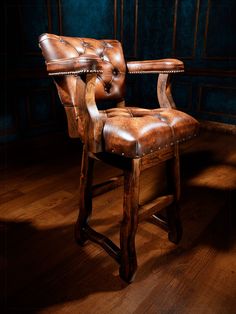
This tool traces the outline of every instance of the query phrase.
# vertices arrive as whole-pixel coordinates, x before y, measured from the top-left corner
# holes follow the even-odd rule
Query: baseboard
[[[209,131],[213,131],[223,133],[229,134],[236,135],[236,125],[223,123],[211,121],[200,121],[201,129]]]

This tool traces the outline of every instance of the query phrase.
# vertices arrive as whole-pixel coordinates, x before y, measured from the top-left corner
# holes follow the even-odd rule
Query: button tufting
[[[119,72],[120,71],[116,68],[114,68],[112,72],[114,76],[117,76]]]
[[[110,83],[107,83],[104,87],[105,92],[109,94],[112,86],[111,85]]]
[[[104,48],[113,48],[113,46],[105,41],[102,42],[104,43],[102,43]]]

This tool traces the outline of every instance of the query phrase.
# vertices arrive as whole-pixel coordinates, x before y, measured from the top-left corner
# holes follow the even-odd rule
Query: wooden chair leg
[[[135,245],[135,237],[138,225],[139,192],[140,170],[140,159],[132,159],[132,170],[124,170],[124,196],[123,219],[121,224],[120,235],[121,263],[120,266],[120,277],[125,281],[129,283],[133,281],[136,273],[137,267],[137,261]]]
[[[169,161],[170,165],[170,175],[172,187],[175,199],[173,205],[169,206],[167,209],[167,218],[169,229],[168,237],[170,241],[176,244],[178,244],[182,237],[182,225],[180,217],[180,208],[179,204],[180,196],[180,174],[179,153],[178,146],[176,146],[176,151],[175,158]]]
[[[92,189],[93,171],[94,159],[88,156],[88,152],[84,144],[83,150],[81,170],[80,178],[79,199],[79,213],[77,221],[75,227],[75,238],[78,244],[83,245],[87,239],[86,235],[85,230],[87,226],[88,220],[92,212]]]
[[[172,243],[178,244],[180,241],[182,237],[182,225],[179,213],[180,212],[180,208],[178,204],[179,203],[177,203],[167,208],[167,217],[169,229],[168,236],[169,241],[174,242]]]

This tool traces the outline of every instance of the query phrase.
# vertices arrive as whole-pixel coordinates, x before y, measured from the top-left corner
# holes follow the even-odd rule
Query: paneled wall
[[[175,57],[184,61],[186,67],[186,71],[184,75],[176,75],[173,82],[174,94],[178,107],[191,113],[200,119],[236,124],[236,10],[236,0],[152,0],[150,1],[136,1],[138,4],[138,32],[137,54],[140,59],[153,58]],[[154,91],[155,81],[149,88],[148,83],[148,77],[141,84],[145,87],[142,101],[148,98],[149,102],[153,103],[156,96]]]
[[[47,77],[41,53],[38,47],[37,38],[41,33],[46,32],[72,36],[103,38],[116,38],[122,41],[126,59],[153,59],[169,57],[176,57],[182,59],[186,66],[186,74],[176,75],[173,81],[173,91],[178,107],[191,113],[201,119],[236,124],[236,1],[232,0],[92,0],[7,0],[1,12],[1,20],[5,22],[2,37],[6,47],[1,51],[1,66],[5,70],[1,78],[4,89],[2,96],[0,115],[0,138],[1,142],[36,136],[43,133],[55,132],[66,128],[65,117],[57,96],[51,79]],[[145,75],[127,78],[131,88],[127,94],[127,101],[134,105],[153,107],[156,101],[156,75]]]

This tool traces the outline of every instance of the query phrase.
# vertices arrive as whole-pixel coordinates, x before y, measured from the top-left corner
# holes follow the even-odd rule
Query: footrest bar
[[[139,207],[139,221],[141,221],[151,216],[155,213],[172,204],[174,200],[174,196],[172,195],[167,195],[159,197],[148,203]]]
[[[169,231],[169,227],[167,221],[164,216],[160,215],[157,213],[155,214],[154,214],[151,216],[155,219],[155,223],[157,224],[164,229],[164,230]]]
[[[121,254],[120,248],[113,242],[103,234],[97,232],[89,226],[87,225],[83,230],[87,238],[93,242],[94,242],[98,244],[113,258],[120,264]]]
[[[93,197],[97,196],[114,189],[122,185],[123,185],[123,175],[121,176],[115,177],[108,180],[99,184],[94,185],[92,189],[92,193]]]

